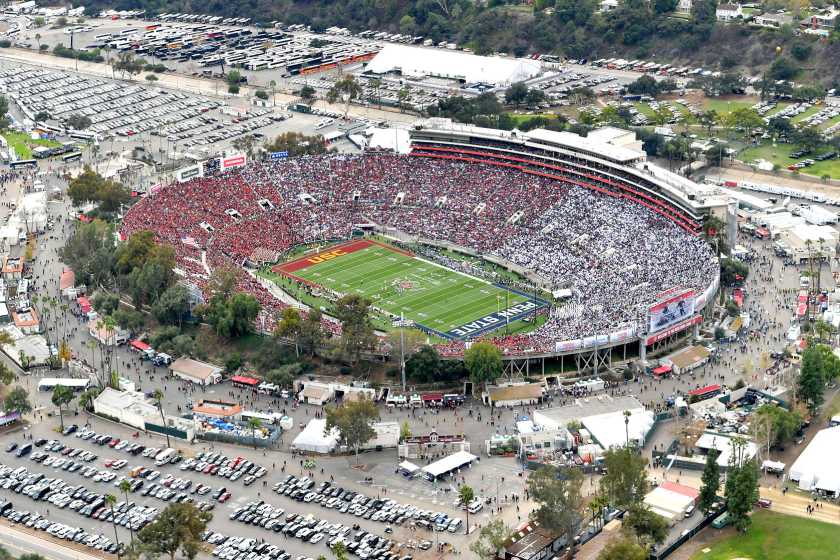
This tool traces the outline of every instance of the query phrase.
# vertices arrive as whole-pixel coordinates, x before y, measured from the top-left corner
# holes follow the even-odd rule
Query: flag
[[[709,235],[714,236],[715,234],[715,232],[713,230],[709,229]]]
[[[744,278],[736,273],[735,275],[736,279],[736,280],[740,280]]]
[[[183,244],[192,246],[196,246],[196,243],[194,238],[190,236],[186,236],[182,234],[181,236],[181,240]]]

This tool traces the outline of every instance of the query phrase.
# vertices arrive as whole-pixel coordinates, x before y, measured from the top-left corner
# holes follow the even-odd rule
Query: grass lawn
[[[53,146],[59,146],[60,142],[54,142],[46,140],[32,140],[29,135],[16,133],[9,133],[5,135],[10,147],[14,147],[15,153],[22,159],[31,159],[32,154],[32,150],[28,145],[35,145],[52,147]]]
[[[716,541],[708,547],[712,550],[707,553],[699,551],[692,555],[691,560],[730,560],[738,558],[746,558],[750,560],[829,560],[838,558],[836,539],[840,530],[837,526],[803,518],[779,514],[768,511],[757,511],[752,517],[753,523],[741,539],[737,534]]]
[[[534,295],[510,291],[479,278],[443,267],[435,263],[369,240],[355,240],[345,244],[274,266],[265,276],[295,295],[298,290],[298,280],[310,285],[314,294],[320,293],[320,285],[341,293],[356,293],[373,300],[373,306],[383,311],[374,315],[376,328],[391,329],[391,315],[399,317],[402,311],[406,317],[441,337],[460,339],[466,336],[486,332],[490,335],[498,328],[502,333],[507,320],[510,327],[533,328],[533,323],[520,321],[534,309],[548,306],[543,299],[532,300]],[[313,295],[303,296],[305,289],[301,291],[305,303],[330,308],[330,303]]]
[[[714,110],[719,114],[726,114],[740,108],[750,108],[757,104],[753,101],[730,101],[710,99],[706,99],[703,108],[705,110]],[[782,107],[781,103],[778,107]]]
[[[764,159],[773,163],[777,163],[785,170],[790,165],[800,160],[788,157],[793,153],[799,150],[799,146],[795,144],[779,144],[775,149],[768,139],[767,144],[741,152],[737,159],[740,159],[746,163],[754,163],[754,159]],[[827,160],[801,170],[801,173],[819,177],[828,174],[833,178],[840,178],[840,161]],[[827,147],[813,151],[808,158],[812,159],[817,155],[830,151]],[[781,176],[789,176],[790,171],[780,172]]]
[[[519,115],[511,113],[511,118],[519,124],[537,117],[543,117],[548,119],[552,119],[556,118],[556,115],[546,114],[522,115]],[[556,108],[553,110],[557,110]]]
[[[649,119],[653,118],[655,114],[653,110],[649,106],[647,103],[637,102],[633,104],[637,110],[641,113],[648,117]]]
[[[670,17],[684,19],[691,19],[691,15],[682,13],[681,13],[672,12],[667,14],[667,17]]]
[[[840,414],[840,392],[838,392],[832,400],[828,404],[823,412],[822,417],[827,422],[835,415]]]

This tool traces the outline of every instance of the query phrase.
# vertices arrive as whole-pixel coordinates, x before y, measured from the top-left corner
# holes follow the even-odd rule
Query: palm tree
[[[42,38],[41,35],[36,33],[35,38],[38,43],[39,49],[40,52],[40,39]]]
[[[272,106],[275,106],[276,104],[275,94],[276,82],[275,80],[271,80],[269,84],[272,90]]]
[[[152,397],[157,403],[163,423],[167,439],[167,447],[171,447],[165,418],[162,409],[161,400],[165,395],[161,390],[157,389],[153,393]]]
[[[246,421],[245,427],[253,431],[252,433],[254,445],[255,450],[257,448],[256,443],[256,430],[262,428],[263,424],[259,418],[251,417]]]
[[[345,557],[347,551],[346,546],[343,542],[339,541],[333,545],[331,550],[333,555],[340,559]]]
[[[125,494],[126,502],[128,502],[128,492],[130,492],[132,484],[129,480],[123,480],[119,486],[119,491]],[[131,540],[133,540],[133,530],[130,523],[128,525],[130,532]]]
[[[111,494],[109,494],[104,497],[105,504],[109,506],[111,511],[112,521],[114,526],[115,534],[115,542],[119,543],[119,539],[117,531],[117,527],[114,514],[114,506],[117,502],[117,498]]]
[[[91,350],[92,354],[92,358],[91,365],[96,373],[95,362],[95,351],[98,344],[96,340],[91,340],[89,343]],[[104,388],[103,387],[102,381],[97,374],[97,380],[99,384],[100,389]]]
[[[626,410],[622,412],[625,420],[626,438],[627,442],[627,446],[629,449],[629,419],[632,413],[628,410]]]
[[[62,338],[66,339],[66,333],[68,320],[67,315],[67,311],[69,310],[69,306],[68,304],[64,304],[60,307],[64,314],[64,328]]]

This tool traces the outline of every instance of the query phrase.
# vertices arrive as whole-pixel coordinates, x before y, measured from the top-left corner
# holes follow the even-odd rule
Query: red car
[[[234,467],[235,467],[244,460],[243,459],[242,457],[238,457],[230,463],[229,462],[229,466]]]
[[[203,486],[202,484],[199,484],[189,490],[190,493],[194,494],[200,490]]]
[[[70,448],[68,447],[61,451],[61,455],[63,455],[65,456],[74,451],[74,448]]]
[[[107,461],[106,461],[104,465],[107,467],[111,467],[113,464],[117,462],[117,460],[116,459],[112,459]]]
[[[98,519],[104,512],[105,514],[106,508],[104,507],[100,507],[92,516],[92,517]]]
[[[120,443],[121,440],[119,439],[115,439],[109,443],[109,447],[113,448]]]
[[[211,470],[217,466],[214,464],[210,464],[212,465],[208,465],[203,471],[203,473],[207,474],[210,473]]]
[[[231,497],[231,493],[230,492],[226,492],[220,496],[218,500],[221,503],[225,502],[227,500]]]

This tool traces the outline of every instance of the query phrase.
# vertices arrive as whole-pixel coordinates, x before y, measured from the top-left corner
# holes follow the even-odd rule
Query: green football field
[[[428,331],[444,338],[458,339],[500,329],[503,333],[506,320],[516,321],[547,305],[547,301],[516,291],[509,291],[500,285],[449,269],[402,251],[368,240],[358,240],[329,250],[316,253],[273,267],[274,272],[311,285],[326,287],[341,294],[355,293],[371,299],[375,307],[398,318],[401,312],[409,320]]]

